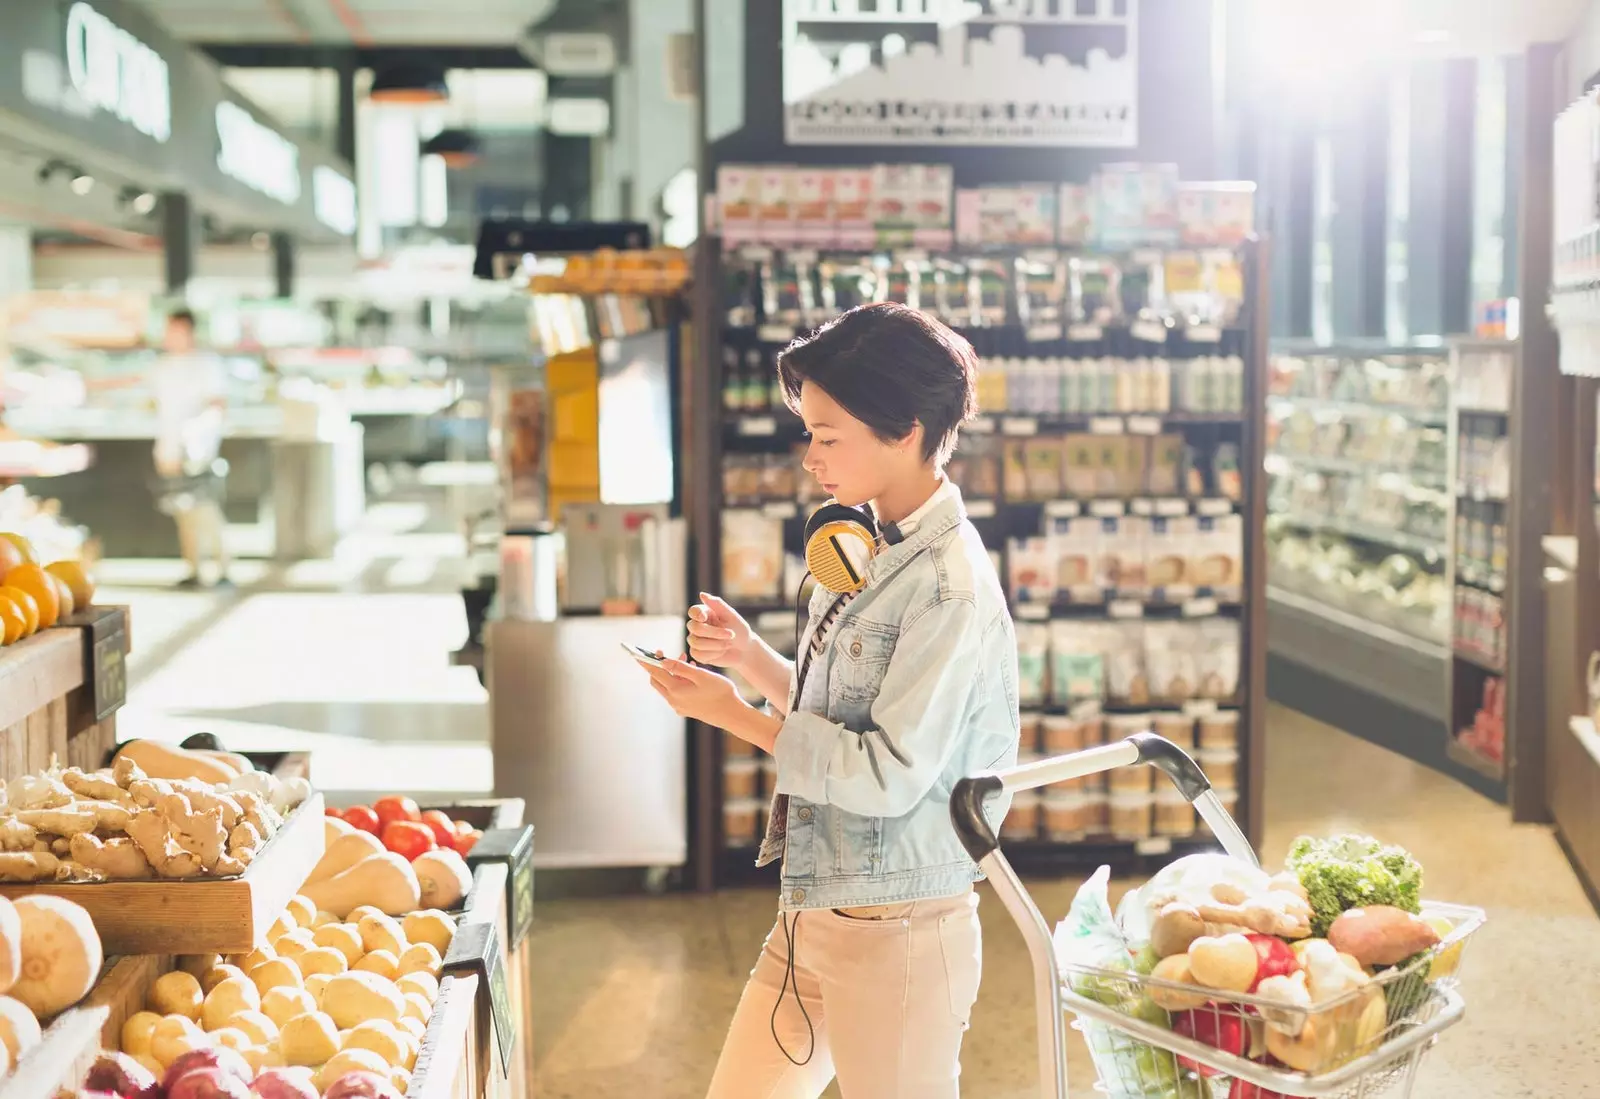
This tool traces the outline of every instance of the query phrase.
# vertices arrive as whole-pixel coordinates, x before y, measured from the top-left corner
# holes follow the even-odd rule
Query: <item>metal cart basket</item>
[[[1051,930],[1006,857],[981,807],[989,796],[1032,789],[1125,766],[1152,765],[1167,775],[1195,808],[1227,854],[1258,868],[1259,861],[1249,842],[1215,796],[1203,772],[1181,748],[1153,734],[1141,733],[1117,743],[961,780],[952,793],[951,810],[956,832],[1023,933],[1031,958],[1037,1011],[1039,1095],[1048,1099],[1068,1099],[1065,1012],[1073,1013],[1099,1077],[1097,1093],[1116,1099],[1399,1099],[1409,1096],[1422,1058],[1441,1032],[1459,1020],[1464,1009],[1455,978],[1465,940],[1485,921],[1482,910],[1450,905],[1425,905],[1423,915],[1448,928],[1437,946],[1332,1000],[1297,1006],[1255,996],[1194,989],[1124,969],[1102,969],[1058,962]],[[1246,1056],[1261,1050],[1269,1028],[1293,1037],[1295,1066]],[[1179,1006],[1170,1014],[1156,1003]]]

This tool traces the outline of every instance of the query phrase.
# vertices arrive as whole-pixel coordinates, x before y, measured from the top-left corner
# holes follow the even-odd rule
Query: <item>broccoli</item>
[[[1422,867],[1408,852],[1398,846],[1382,845],[1369,836],[1350,834],[1324,839],[1302,836],[1292,844],[1286,863],[1307,891],[1313,911],[1312,931],[1317,937],[1325,937],[1334,919],[1350,908],[1386,904],[1413,913],[1420,912]]]

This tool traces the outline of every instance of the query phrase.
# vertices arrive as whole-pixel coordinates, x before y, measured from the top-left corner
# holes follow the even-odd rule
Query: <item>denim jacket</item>
[[[1017,757],[1020,728],[1015,635],[1004,594],[990,559],[953,486],[944,487],[941,498],[902,542],[885,548],[868,564],[866,587],[843,609],[799,689],[791,676],[789,710],[775,745],[778,793],[788,795],[781,892],[783,909],[830,908],[898,902],[956,894],[982,876],[956,839],[948,802],[955,781],[980,771],[1013,765]],[[810,603],[810,625],[798,648],[802,658],[836,594],[818,588]],[[1010,803],[1003,797],[986,806],[991,823],[998,827]]]

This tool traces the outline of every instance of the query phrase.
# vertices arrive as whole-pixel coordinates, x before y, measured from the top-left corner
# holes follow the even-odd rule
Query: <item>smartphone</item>
[[[623,642],[622,647],[627,654],[635,660],[652,667],[661,668],[665,666],[663,660],[652,652],[644,648]]]

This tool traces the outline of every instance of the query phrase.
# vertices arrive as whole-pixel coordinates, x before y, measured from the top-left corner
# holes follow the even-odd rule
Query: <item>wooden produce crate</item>
[[[0,650],[0,778],[11,780],[48,767],[54,758],[62,765],[94,770],[116,741],[115,707],[126,679],[119,680],[127,652],[127,618],[125,608],[94,607],[73,619],[95,623],[95,628],[70,626],[50,628]]]
[[[6,1099],[53,1099],[60,1094],[75,1092],[101,1051],[102,1033],[106,1008],[89,1006],[85,1004],[62,1013],[44,1029],[40,1044],[26,1054],[4,1081],[2,1093]]]
[[[107,955],[160,954],[248,953],[299,890],[325,850],[322,795],[314,793],[290,814],[283,828],[269,840],[243,875],[231,878],[166,881],[161,880],[66,883],[0,884],[0,896],[16,897],[34,893],[54,894],[80,904],[92,916]]]

